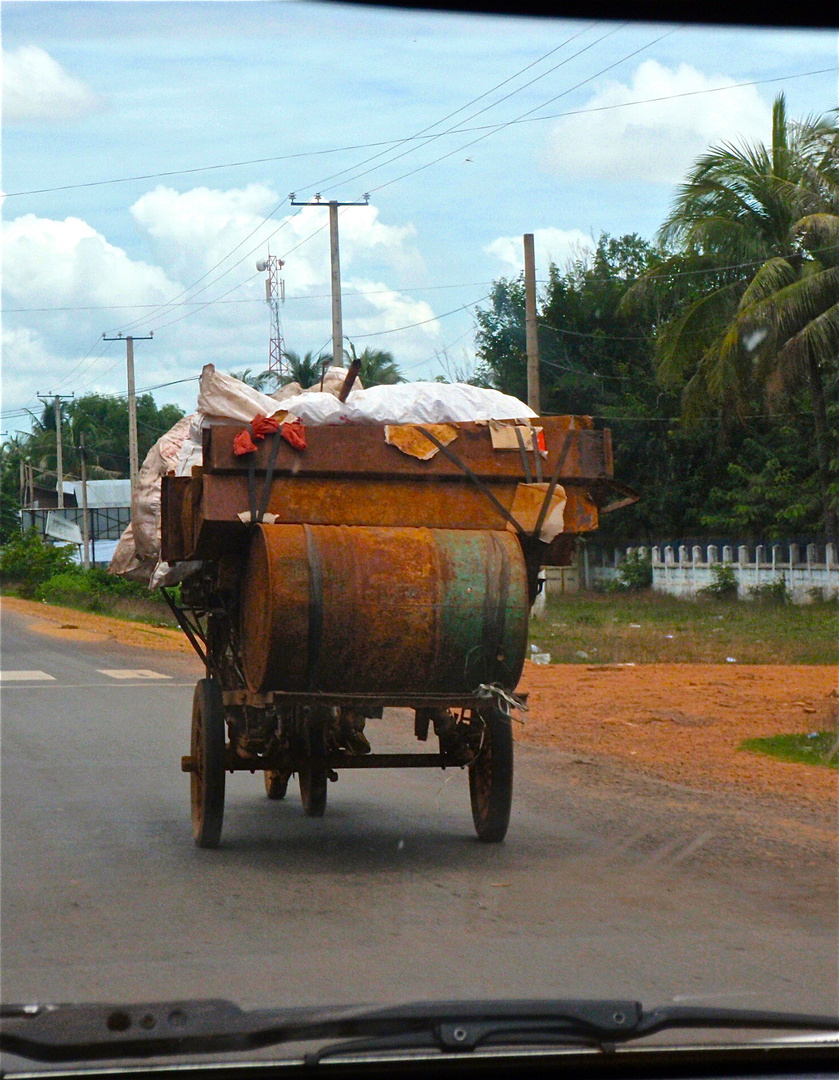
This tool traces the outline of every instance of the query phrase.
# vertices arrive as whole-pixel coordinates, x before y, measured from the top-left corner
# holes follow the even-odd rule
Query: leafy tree
[[[501,279],[495,282],[490,292],[488,309],[478,308],[476,312],[477,331],[475,340],[478,359],[475,375],[485,384],[526,401],[527,397],[527,367],[525,313],[525,291],[523,274],[516,279]]]
[[[31,529],[24,533],[17,532],[4,541],[0,556],[0,573],[4,583],[12,582],[18,584],[23,595],[32,596],[40,583],[59,573],[72,573],[75,569],[72,545],[55,546],[44,541],[36,529]]]
[[[823,530],[829,540],[837,541],[837,452],[839,429],[830,408],[839,379],[839,127],[834,117],[808,117],[801,121],[788,120],[783,94],[774,102],[771,144],[722,144],[700,157],[679,189],[675,204],[658,235],[663,244],[678,246],[680,278],[673,277],[674,260],[662,259],[627,296],[627,307],[654,289],[659,295],[684,293],[685,267],[693,272],[690,287],[695,295],[684,295],[681,309],[661,326],[655,342],[659,376],[667,385],[681,390],[686,420],[712,412],[729,425],[761,410],[771,426],[779,409],[805,411],[815,451]]]
[[[666,301],[653,294],[629,312],[618,310],[627,288],[662,258],[653,245],[634,234],[617,238],[601,235],[594,253],[576,260],[563,271],[552,265],[547,287],[539,305],[541,410],[547,414],[570,413],[590,415],[612,431],[617,476],[643,494],[641,502],[614,515],[602,516],[599,537],[605,541],[634,539],[649,543],[667,536],[694,535],[701,531],[700,511],[709,486],[725,478],[726,454],[714,447],[712,430],[686,432],[673,418],[678,415],[678,396],[657,384],[652,343]],[[479,371],[493,387],[526,399],[526,359],[523,279],[495,282],[487,309],[477,311]]]
[[[80,436],[84,433],[87,456],[87,473],[90,480],[127,477],[129,473],[128,407],[126,399],[96,394],[91,394],[61,402],[63,468],[65,479],[80,478]],[[39,481],[47,486],[55,487],[57,472],[57,444],[54,406],[50,402],[39,416],[32,415],[32,432],[20,434],[4,442],[0,459],[0,539],[7,540],[20,526],[18,513],[20,506],[20,462],[31,464]],[[158,407],[150,393],[136,398],[139,458],[141,462],[153,444],[182,418],[183,410],[171,404]]]

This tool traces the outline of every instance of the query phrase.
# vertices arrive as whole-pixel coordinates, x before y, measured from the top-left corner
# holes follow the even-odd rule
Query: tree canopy
[[[820,537],[835,540],[839,481],[839,133],[835,116],[789,120],[782,95],[775,101],[771,145],[722,144],[699,158],[678,190],[673,207],[653,244],[635,235],[601,237],[593,254],[551,271],[539,303],[540,375],[543,411],[588,413],[612,428],[618,475],[642,491],[642,503],[601,524],[603,538],[646,539],[732,535],[765,539]],[[524,284],[521,277],[494,283],[488,306],[477,313],[478,373],[491,385],[526,399]]]

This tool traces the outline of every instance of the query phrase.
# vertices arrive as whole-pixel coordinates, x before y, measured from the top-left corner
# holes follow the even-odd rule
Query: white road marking
[[[43,671],[39,670],[20,670],[16,671],[4,671],[0,672],[0,681],[55,681],[54,677]]]
[[[114,679],[132,679],[167,680],[171,678],[170,676],[146,669],[96,669],[102,674]]]

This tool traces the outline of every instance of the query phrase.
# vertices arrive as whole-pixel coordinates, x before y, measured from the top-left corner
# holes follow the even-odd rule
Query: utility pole
[[[369,205],[369,194],[364,194],[362,202],[342,202],[331,200],[327,203],[322,202],[320,194],[316,194],[312,202],[296,202],[294,192],[289,197],[291,206],[329,206],[331,269],[333,366],[343,367],[343,337],[338,226],[338,207]]]
[[[538,332],[536,308],[535,259],[534,248],[534,234],[523,234],[524,250],[525,300],[527,368],[527,403],[537,414],[541,414]]]
[[[114,337],[108,338],[103,332],[103,340],[110,341],[125,340],[126,344],[128,407],[129,427],[129,473],[131,484],[132,496],[135,487],[139,469],[135,387],[134,368],[134,355],[133,344],[135,340],[153,340],[153,331],[149,335],[141,337],[126,336],[124,340],[121,333]]]
[[[65,395],[56,394],[46,395],[39,394],[35,395],[45,403],[51,399],[54,404],[56,431],[57,465],[56,487],[57,491],[57,508],[64,508],[63,477],[63,445],[62,436],[61,399],[71,400],[75,394]]]
[[[83,567],[86,571],[90,566],[89,550],[90,544],[90,538],[88,504],[86,453],[84,432],[80,432],[80,455],[81,478],[82,494],[82,507],[83,513],[82,524],[83,546]]]
[[[284,280],[279,277],[279,273],[284,264],[283,260],[271,255],[269,247],[268,259],[256,261],[256,269],[261,272],[267,271],[266,286],[266,300],[271,313],[271,336],[269,346],[269,359],[268,370],[280,382],[289,370],[284,355],[284,346],[278,305],[285,300]]]

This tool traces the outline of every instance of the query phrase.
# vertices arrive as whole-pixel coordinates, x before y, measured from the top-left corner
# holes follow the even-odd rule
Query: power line
[[[429,141],[436,135],[416,134],[399,139],[381,140],[369,143],[348,145],[320,150],[273,156],[187,168],[41,188],[0,193],[0,198],[8,199],[17,197],[125,183],[142,180],[157,179],[290,160],[324,156],[358,150],[372,149],[380,146],[391,147],[398,143],[418,139]],[[729,85],[587,108],[567,111],[550,115],[511,121],[512,124],[533,122],[570,116],[607,111],[668,100],[734,90],[747,87],[790,81],[822,74],[830,74],[839,71],[838,67],[832,66],[800,73],[735,82]],[[450,133],[463,133],[482,130],[493,125],[469,127],[459,127],[452,129]]]
[[[176,301],[188,293],[192,292],[197,284],[198,284],[212,273],[226,261],[237,250],[261,228],[270,220],[283,204],[282,202],[271,211],[267,217],[263,218],[263,221],[254,229],[235,247],[229,252],[213,267],[209,270],[203,275],[184,290],[173,298],[173,300],[164,305],[162,305],[160,310],[165,310],[175,305]],[[469,102],[465,105],[451,113],[441,121],[437,121],[434,125],[429,126],[436,126],[440,123],[442,123],[451,116],[456,115],[460,111],[464,109],[469,107],[469,105],[479,100],[483,97],[487,96],[487,94],[494,92],[494,90],[501,86],[510,81],[510,79],[518,77],[522,72],[527,70],[531,67],[536,63],[540,62],[557,50],[557,49],[562,47],[575,37],[580,35],[572,35],[572,37],[563,42],[561,46],[558,46],[551,50],[538,60],[532,62],[515,74],[508,79],[499,84],[495,87]],[[214,284],[238,265],[246,258],[257,249],[253,249],[249,252],[241,259],[227,270],[212,281],[207,283],[202,289],[198,290],[199,293],[204,291],[210,287]],[[320,181],[316,182],[317,186],[322,186],[323,184],[344,174],[344,173],[351,172],[356,169],[357,169],[366,162],[362,162],[359,164],[351,167],[338,173],[332,175]],[[139,324],[139,319],[134,321],[119,328],[124,332]],[[279,226],[279,228],[266,239],[272,239],[281,228],[288,224],[289,218]],[[423,134],[428,128],[417,134]],[[435,135],[430,137],[435,139],[439,135]],[[312,233],[310,237],[306,238],[307,240],[316,234]],[[306,241],[304,240],[301,244],[295,245],[298,247]],[[397,143],[396,146],[401,145],[401,143]],[[296,248],[292,248],[291,251],[296,250]],[[193,293],[193,297],[198,293]],[[374,156],[381,156],[381,154]],[[287,200],[283,200],[284,203]],[[384,151],[383,153],[388,152]],[[358,178],[354,177],[353,179]],[[317,230],[318,232],[321,230]]]
[[[537,109],[541,108],[565,94],[569,93],[574,89],[588,82],[592,79],[616,66],[640,52],[666,37],[670,36],[680,28],[676,27],[661,35],[657,38],[629,54],[623,57],[619,60],[603,69],[595,75],[577,84],[577,87],[573,87],[563,92],[563,94],[557,95],[541,105],[529,110],[521,115],[526,116]],[[223,263],[235,251],[248,239],[256,233],[279,208],[279,206],[274,208],[268,218],[266,218],[247,235],[236,247],[219,261],[210,271],[208,271],[200,278],[190,286],[179,294],[168,304],[162,305],[161,310],[165,310],[169,307],[175,306],[175,302],[181,297],[192,291],[197,284],[211,273]],[[234,264],[212,281],[207,283],[199,292],[203,292],[214,284],[228,273],[232,271],[235,267],[247,257],[247,254]],[[619,28],[611,30],[583,49],[578,51],[574,56],[579,55],[600,42],[605,38],[615,33]],[[446,157],[450,156],[450,154],[458,152],[458,150],[454,150],[447,154],[412,171],[419,171],[432,165]],[[487,137],[495,131],[503,129],[508,124],[504,124],[496,126],[488,132],[481,136],[475,142]],[[390,183],[394,183],[401,179],[405,178],[404,176],[396,178],[396,180],[389,181],[373,190],[379,190],[384,187],[389,186]],[[291,218],[288,218],[267,239],[271,239],[280,229],[287,225]],[[292,251],[299,247],[313,237],[317,233],[313,233],[308,237],[290,250]],[[140,320],[135,320],[134,322],[120,328],[124,331],[138,324]],[[402,154],[398,155],[388,161],[381,163],[385,165],[412,151],[406,151]],[[365,172],[355,174],[357,175],[351,178],[347,182],[357,179],[366,174]],[[174,321],[178,321],[182,318],[188,317],[188,315],[193,313],[188,313],[184,316],[180,316],[177,320],[170,320],[170,323],[164,324],[164,326],[169,325]],[[352,171],[352,167],[351,169],[344,170],[343,173],[333,174],[333,178]],[[322,186],[324,181],[318,181],[315,186]],[[290,252],[286,252],[282,257],[284,260]],[[443,133],[439,133],[433,137],[440,137]],[[382,166],[376,166],[374,170],[367,170],[370,171],[374,171]],[[255,249],[254,247],[248,254],[252,254]],[[463,149],[466,147],[461,147],[458,149]],[[465,145],[473,145],[469,143]],[[404,175],[412,175],[410,173]],[[322,228],[326,228],[325,224]],[[162,329],[162,327],[158,327],[158,329]],[[571,57],[572,60],[575,57]],[[320,230],[316,230],[318,233]]]
[[[364,177],[375,171],[404,157],[414,152],[419,149],[423,149],[428,145],[428,141],[419,147],[415,146],[407,149],[370,169],[366,169],[352,177],[347,178],[344,182],[346,183],[350,183],[357,179]],[[607,38],[613,35],[623,28],[626,24],[621,24],[623,25],[611,29],[605,33],[599,38],[580,49],[569,57],[566,58],[545,74],[548,74],[553,71],[575,59]],[[534,79],[529,83],[525,84],[525,86],[518,88],[498,101],[491,104],[473,114],[473,116],[479,115],[488,109],[494,107],[520,91],[538,80]],[[443,137],[450,134],[460,134],[464,129],[459,125],[456,126],[445,131],[437,133],[429,138],[429,142],[435,139]],[[486,134],[492,134],[495,130],[499,130],[508,125],[504,124],[500,124],[498,125],[492,125],[490,131]],[[451,154],[457,153],[469,146],[473,144],[470,142],[452,151]],[[379,190],[383,187],[388,185],[380,185],[380,187],[372,190]],[[348,169],[343,172],[349,172],[353,169]],[[338,176],[343,175],[340,173],[334,175]],[[378,157],[383,156],[380,154],[375,156]],[[372,157],[367,160],[374,160]],[[446,154],[444,157],[451,155]],[[442,158],[434,160],[442,160]],[[542,75],[537,78],[543,77]],[[471,119],[472,117],[466,118]]]
[[[649,48],[653,45],[677,32],[682,27],[675,27],[603,68],[587,78],[570,87],[539,105],[533,107],[514,119],[495,126],[476,138],[427,163],[371,189],[373,193],[409,177],[464,150],[490,136],[524,119],[533,113],[592,81],[599,76],[616,67]]]
[[[162,306],[160,310],[165,310],[170,307],[175,305],[175,303],[180,297],[185,295],[193,290],[197,284],[212,273],[216,269],[221,266],[223,262],[227,260],[236,250],[252,236],[262,227],[266,224],[269,219],[275,214],[282,204],[281,202],[277,207],[275,207],[267,217],[263,219],[263,221],[231,251],[226,254],[218,263],[190,286],[175,297],[167,304]],[[491,93],[496,89],[508,82],[512,79],[517,77],[525,71],[534,66],[534,64],[540,62],[557,50],[579,35],[580,34],[576,34],[562,43],[562,45],[556,47],[545,54],[536,61],[534,61],[527,65],[521,70],[500,83],[495,87],[481,95],[473,99],[465,105],[460,107],[460,109],[456,110],[445,117],[441,120],[430,126],[436,126],[441,123],[445,122],[445,120],[455,115],[459,112],[468,107],[472,104]],[[358,164],[340,172],[332,175],[321,180],[316,182],[316,186],[321,186],[325,183],[347,173],[347,172],[351,172],[358,168],[366,162],[362,162]],[[220,275],[211,282],[209,282],[198,292],[202,292],[214,284],[238,265],[246,258],[257,249],[253,249],[249,252],[241,259],[237,263],[230,267],[224,273]],[[315,234],[321,230],[319,229],[297,245],[285,254],[289,254],[308,240],[312,238]],[[135,321],[120,328],[124,331],[138,325],[139,320],[135,320]],[[289,218],[278,227],[281,228],[288,224]],[[273,233],[266,239],[271,239],[274,237],[279,229]],[[422,135],[429,129],[427,128],[417,134]],[[440,133],[434,135],[430,138],[435,138],[439,137]],[[397,141],[396,146],[401,145],[401,143]],[[381,154],[375,155],[375,157],[381,156]],[[193,292],[193,298],[197,294]],[[611,31],[612,34],[616,31]],[[357,179],[357,176],[352,178]],[[287,257],[284,254],[283,258]],[[301,211],[297,211],[302,213],[302,208]],[[609,34],[603,36],[609,36]],[[597,45],[597,42],[593,43]],[[403,142],[408,140],[402,140]],[[373,160],[372,158],[367,160]],[[543,73],[548,74],[549,72]],[[386,153],[387,151],[382,152]]]

